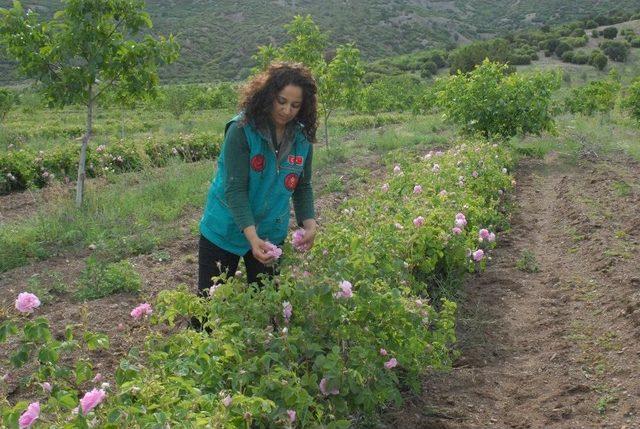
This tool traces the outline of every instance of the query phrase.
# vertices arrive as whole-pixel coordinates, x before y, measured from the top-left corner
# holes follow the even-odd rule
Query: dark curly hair
[[[244,111],[246,121],[258,127],[265,127],[270,120],[274,100],[279,92],[288,85],[294,85],[300,87],[303,93],[302,105],[295,119],[304,126],[302,131],[309,142],[315,142],[316,138],[317,122],[317,85],[309,69],[300,63],[282,62],[273,62],[267,70],[257,75],[244,85],[241,92],[240,108]]]

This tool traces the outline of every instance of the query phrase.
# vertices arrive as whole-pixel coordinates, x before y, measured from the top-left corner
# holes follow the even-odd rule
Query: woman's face
[[[284,126],[296,117],[302,105],[303,97],[303,92],[301,87],[289,84],[282,89],[276,96],[274,99],[272,109],[272,118],[276,126]]]

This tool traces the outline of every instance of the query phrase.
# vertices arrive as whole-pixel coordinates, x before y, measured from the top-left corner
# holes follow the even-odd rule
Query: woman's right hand
[[[265,241],[259,238],[255,238],[251,243],[252,253],[256,260],[260,262],[265,265],[269,265],[273,262],[275,258],[269,254],[270,248]]]

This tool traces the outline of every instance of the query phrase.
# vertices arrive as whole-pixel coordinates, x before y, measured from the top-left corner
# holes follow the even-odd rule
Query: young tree
[[[4,122],[5,119],[10,110],[12,109],[15,102],[15,98],[14,94],[10,91],[4,88],[0,88],[0,123]]]
[[[331,113],[337,108],[341,106],[352,108],[355,106],[359,93],[362,78],[364,75],[364,68],[360,60],[360,51],[352,44],[337,47],[336,55],[333,59],[317,77],[318,82],[319,104],[319,110],[323,117],[325,143],[327,146],[329,141],[328,134],[328,123]]]
[[[19,63],[20,70],[25,76],[36,80],[50,105],[65,105],[79,103],[87,107],[86,128],[82,141],[78,170],[76,205],[81,206],[83,198],[87,146],[92,135],[94,111],[98,99],[108,92],[112,92],[118,100],[126,100],[154,94],[158,81],[158,64],[172,62],[178,56],[178,47],[172,37],[155,39],[148,35],[138,40],[129,37],[137,35],[141,30],[153,26],[149,17],[143,10],[144,0],[63,0],[64,8],[55,13],[51,21],[43,21],[31,10],[24,10],[20,2],[15,0],[11,9],[0,9],[0,39],[8,54]]]
[[[608,27],[604,29],[602,33],[604,38],[607,39],[614,39],[616,38],[618,33],[618,29],[615,27]]]
[[[627,95],[623,101],[622,106],[624,109],[628,111],[632,118],[633,118],[640,123],[640,76],[627,88]]]
[[[443,108],[448,119],[461,125],[466,133],[471,134],[479,133],[486,138],[501,138],[505,139],[518,134],[537,134],[554,128],[551,101],[552,92],[560,86],[560,75],[540,72],[525,76],[517,73],[507,74],[508,66],[486,60],[472,72],[466,74],[460,73],[439,82],[436,94],[436,104]]]
[[[585,115],[590,116],[597,112],[604,114],[610,113],[615,106],[616,99],[620,89],[620,84],[614,78],[600,81],[592,81],[585,85],[574,89],[565,101],[566,109],[574,114],[579,113]]]

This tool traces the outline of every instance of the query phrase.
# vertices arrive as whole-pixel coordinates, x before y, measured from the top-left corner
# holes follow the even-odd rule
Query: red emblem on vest
[[[255,171],[260,172],[264,169],[265,163],[265,158],[263,155],[259,154],[253,157],[250,162],[251,168]]]
[[[296,156],[295,159],[295,163],[298,165],[303,165],[303,157],[301,156]]]
[[[285,181],[284,182],[285,186],[289,191],[293,191],[296,187],[298,182],[298,176],[294,173],[290,173],[285,177]]]
[[[289,155],[288,158],[288,163],[293,165],[294,163],[295,165],[295,158],[297,158],[293,155]]]

